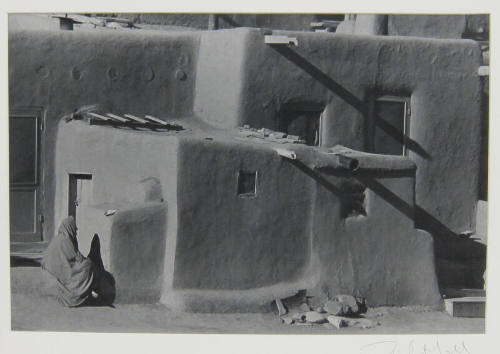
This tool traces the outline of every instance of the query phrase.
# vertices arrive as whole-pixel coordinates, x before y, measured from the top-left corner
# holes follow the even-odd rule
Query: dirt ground
[[[272,313],[256,314],[199,314],[174,312],[159,304],[149,305],[117,305],[113,308],[109,307],[91,307],[69,308],[62,307],[54,298],[35,295],[14,293],[11,297],[11,322],[13,331],[58,331],[162,333],[233,334],[401,334],[442,334],[485,333],[485,320],[480,318],[452,318],[446,312],[432,311],[422,307],[388,307],[370,308],[365,316],[379,324],[369,329],[350,327],[338,329],[319,325],[308,325],[304,326],[283,324],[277,315]]]

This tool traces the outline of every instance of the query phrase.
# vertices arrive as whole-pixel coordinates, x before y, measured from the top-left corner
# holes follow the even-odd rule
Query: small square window
[[[257,171],[239,171],[238,176],[238,186],[237,191],[239,197],[252,197],[256,196],[257,176]]]

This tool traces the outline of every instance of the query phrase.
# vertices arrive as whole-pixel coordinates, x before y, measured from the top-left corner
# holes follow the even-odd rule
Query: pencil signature
[[[463,341],[455,344],[441,344],[438,340],[426,343],[416,343],[412,340],[407,344],[402,344],[397,341],[383,341],[367,344],[360,348],[360,354],[471,354]]]

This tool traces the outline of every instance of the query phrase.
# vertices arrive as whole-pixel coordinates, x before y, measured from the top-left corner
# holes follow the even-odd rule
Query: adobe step
[[[485,308],[486,298],[482,296],[476,296],[474,297],[470,297],[450,298],[444,300],[445,304],[445,310],[453,317],[466,317],[485,318]]]

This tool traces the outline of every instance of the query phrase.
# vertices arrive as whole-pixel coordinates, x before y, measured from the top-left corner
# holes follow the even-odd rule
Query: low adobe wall
[[[366,215],[360,215],[344,218],[333,218],[340,212],[338,198],[320,184],[317,189],[314,222],[315,226],[313,255],[317,260],[317,269],[321,276],[315,291],[317,297],[342,293],[364,295],[370,305],[426,305],[436,308],[441,307],[441,300],[436,273],[433,238],[426,232],[414,228],[413,215],[413,192],[414,180],[413,176],[377,176],[377,172],[355,176],[356,181],[366,187],[364,194]],[[330,177],[330,183],[337,186],[342,178]]]
[[[258,311],[268,309],[274,298],[286,298],[304,289],[320,300],[337,293],[350,293],[365,296],[370,305],[399,305],[422,304],[438,308],[441,302],[435,271],[433,241],[428,233],[414,228],[414,165],[406,159],[384,160],[386,172],[377,171],[329,176],[314,170],[315,153],[308,146],[241,142],[235,138],[185,139],[180,143],[179,159],[178,230],[175,243],[175,258],[172,283],[165,283],[161,300],[166,306],[188,311],[216,312],[223,311]],[[257,195],[249,199],[238,196],[237,188],[239,170],[258,171]],[[343,209],[345,205],[343,198],[361,185],[364,191],[366,215],[348,216]],[[274,149],[279,147],[293,150],[296,154],[298,162],[291,162],[279,156]]]
[[[285,103],[313,103],[324,105],[322,142],[325,147],[340,144],[363,151],[366,143],[367,99],[371,92],[409,95],[411,99],[410,137],[412,144],[409,155],[418,165],[416,180],[416,201],[419,211],[417,218],[421,227],[428,227],[432,233],[456,233],[475,228],[475,210],[478,197],[480,144],[481,140],[481,86],[477,70],[481,62],[481,54],[477,43],[467,40],[444,40],[395,37],[381,37],[338,34],[273,31],[275,34],[292,36],[298,39],[298,47],[270,46],[264,43],[265,31],[254,29],[240,29],[231,31],[204,32],[202,36],[196,86],[195,111],[201,118],[218,127],[229,128],[245,124],[276,129],[277,113]]]
[[[9,31],[9,97],[10,109],[21,107],[33,107],[42,109],[45,129],[41,140],[42,150],[41,160],[42,172],[42,202],[45,219],[43,226],[44,240],[52,238],[56,226],[53,222],[55,205],[54,194],[56,186],[56,167],[54,163],[57,124],[62,117],[85,105],[100,104],[104,110],[116,113],[149,114],[164,117],[181,117],[191,115],[192,108],[199,33],[193,32],[124,31],[96,30],[90,31]]]
[[[159,300],[163,283],[163,271],[167,225],[167,207],[166,202],[150,202],[126,204],[105,204],[84,207],[79,216],[78,242],[80,251],[86,256],[90,251],[94,236],[97,235],[100,247],[100,253],[105,271],[111,274],[112,284],[115,295],[115,302],[138,303],[155,302]],[[115,214],[106,216],[105,212],[110,209],[115,210]]]
[[[311,227],[312,193],[313,181],[283,161],[269,146],[256,145],[227,141],[206,141],[194,139],[188,139],[181,142],[179,149],[179,165],[178,208],[179,225],[175,258],[174,288],[219,289],[246,289],[267,286],[280,282],[291,282],[301,278],[309,261],[309,247]],[[244,197],[238,194],[238,171],[257,172],[256,195]]]

